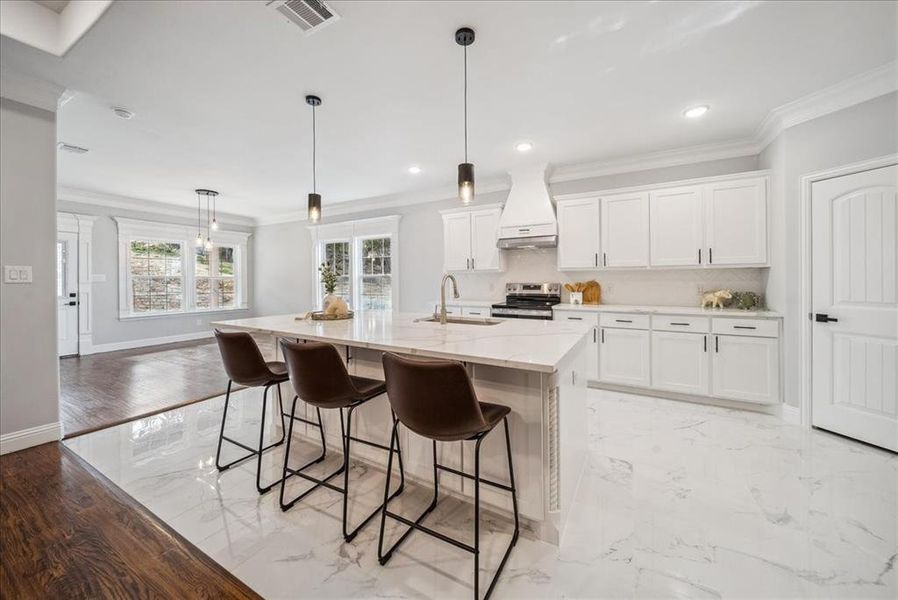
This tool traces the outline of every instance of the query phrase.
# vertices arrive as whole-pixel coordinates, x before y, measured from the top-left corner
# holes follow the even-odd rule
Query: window
[[[385,217],[310,227],[316,247],[315,282],[319,293],[319,306],[324,293],[318,268],[322,262],[332,265],[338,276],[338,284],[334,293],[347,301],[354,310],[397,310],[397,264],[398,216]]]
[[[160,312],[181,312],[183,304],[182,247],[181,243],[149,240],[132,240],[129,247],[129,263],[132,306],[133,313]]]
[[[352,284],[351,275],[352,271],[351,266],[352,257],[351,248],[351,242],[347,241],[334,241],[322,243],[322,258],[321,262],[325,263],[337,273],[337,285],[335,289],[334,294],[347,300],[351,299]],[[322,297],[325,293],[323,285],[320,286]]]
[[[248,234],[219,230],[214,237],[215,246],[209,251],[194,244],[195,230],[182,226],[119,218],[115,218],[119,231],[119,274],[120,318],[150,317],[208,311],[247,309],[246,270],[247,259],[246,252]]]
[[[235,248],[230,246],[218,246],[209,251],[202,247],[195,249],[195,265],[194,269],[195,277],[195,300],[196,308],[203,309],[233,308],[235,304],[235,292],[236,288],[235,271]]]
[[[392,309],[391,237],[381,237],[361,240],[360,301],[359,305],[361,309]]]

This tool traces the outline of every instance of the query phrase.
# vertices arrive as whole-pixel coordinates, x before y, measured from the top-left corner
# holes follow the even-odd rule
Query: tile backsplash
[[[556,249],[505,250],[506,269],[504,273],[489,274],[457,273],[461,296],[465,299],[500,299],[504,297],[504,286],[506,282],[528,281],[564,283],[594,279],[602,286],[602,304],[628,304],[682,306],[699,305],[701,292],[723,288],[739,291],[748,291],[763,294],[766,284],[767,268],[632,270],[580,271],[561,272],[556,269]],[[563,302],[568,300],[564,291]]]

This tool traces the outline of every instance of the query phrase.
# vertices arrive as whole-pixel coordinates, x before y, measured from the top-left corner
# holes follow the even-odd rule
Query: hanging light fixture
[[[458,165],[458,195],[463,204],[468,204],[474,199],[474,165],[468,161],[467,144],[468,139],[467,130],[467,47],[474,42],[475,36],[473,29],[466,27],[458,29],[455,33],[455,41],[464,48],[464,148],[465,162]]]
[[[203,247],[207,250],[211,250],[214,245],[211,236],[211,231],[219,229],[214,217],[213,206],[218,193],[217,191],[206,189],[195,189],[197,195],[198,203],[198,228],[196,242],[197,247]],[[207,218],[206,225],[206,236],[204,241],[201,230],[201,198],[205,196],[206,204],[206,214]]]
[[[201,232],[201,190],[197,189],[195,192],[197,196],[197,234],[195,240],[195,246],[199,247],[203,246],[203,240]]]
[[[312,155],[313,177],[313,192],[308,194],[308,221],[315,223],[319,222],[321,217],[321,195],[317,193],[316,166],[316,107],[321,105],[322,101],[320,97],[313,95],[307,95],[305,98],[307,104],[312,107],[312,114],[313,150]]]
[[[219,225],[216,218],[216,209],[217,197],[218,193],[213,191],[212,198],[212,210],[211,231],[219,231]]]

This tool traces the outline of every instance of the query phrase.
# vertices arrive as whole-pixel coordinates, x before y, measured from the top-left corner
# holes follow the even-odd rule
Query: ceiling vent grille
[[[305,33],[309,34],[334,21],[338,20],[339,16],[327,3],[320,0],[277,0],[268,4],[273,7],[290,21],[300,27]]]

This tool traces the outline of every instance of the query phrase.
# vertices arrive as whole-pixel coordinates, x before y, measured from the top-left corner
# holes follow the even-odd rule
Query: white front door
[[[69,232],[59,232],[57,238],[56,252],[58,321],[57,325],[58,333],[58,356],[69,356],[78,354],[78,337],[79,333],[78,320],[78,234]]]
[[[898,165],[815,182],[812,186],[813,248],[813,310],[812,425],[898,452],[898,415],[896,374],[898,368],[898,305],[896,287],[898,220]]]

